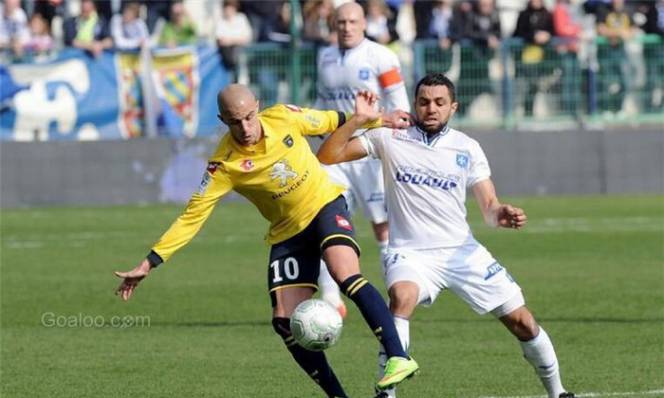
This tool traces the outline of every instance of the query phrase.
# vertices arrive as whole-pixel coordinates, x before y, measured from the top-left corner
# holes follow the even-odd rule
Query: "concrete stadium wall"
[[[184,202],[197,187],[206,165],[206,158],[216,146],[217,139],[200,139],[184,141],[156,139],[144,140],[92,142],[0,142],[0,205],[4,208],[55,205],[95,205],[176,202]],[[664,193],[664,131],[634,131],[513,132],[509,131],[475,132],[469,134],[480,142],[486,153],[492,168],[494,180],[500,195],[586,194],[611,193]]]

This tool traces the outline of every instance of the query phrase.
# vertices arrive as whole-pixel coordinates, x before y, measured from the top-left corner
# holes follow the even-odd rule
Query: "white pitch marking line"
[[[597,392],[579,393],[574,395],[579,398],[604,397],[627,397],[632,396],[653,395],[657,395],[659,394],[664,395],[664,389],[657,389],[659,390],[654,390],[635,392],[611,392],[601,393]],[[547,395],[531,395],[529,396],[482,396],[479,398],[547,398]]]

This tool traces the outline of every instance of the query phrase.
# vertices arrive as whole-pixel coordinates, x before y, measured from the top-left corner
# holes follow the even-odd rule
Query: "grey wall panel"
[[[218,138],[175,141],[165,139],[97,142],[37,142],[31,143],[1,142],[0,147],[0,206],[15,207],[41,205],[96,205],[185,201],[197,187],[205,167],[205,160],[215,150]],[[664,193],[664,131],[626,131],[507,132],[503,131],[470,133],[484,148],[492,168],[493,177],[500,195],[586,194],[601,193]],[[231,195],[229,199],[236,199],[238,195]]]
[[[601,134],[596,132],[573,133],[569,132],[543,133],[515,132],[495,132],[491,133],[470,133],[482,145],[492,167],[493,177],[499,192],[503,194],[580,194],[601,192],[601,158],[598,146],[601,141]]]
[[[196,161],[187,162],[185,169],[191,170],[188,174],[196,173],[197,177],[189,179],[187,196],[193,191],[192,184],[197,184],[203,172],[206,158],[216,144],[206,148],[207,141],[180,142],[167,140],[137,140],[131,141],[84,142],[8,143],[0,144],[0,204],[7,207],[35,205],[68,204],[106,204],[151,203],[162,200],[162,180],[171,163],[178,160],[178,155],[185,153],[192,146],[205,148]]]
[[[664,132],[642,132],[638,134],[615,132],[605,133],[604,150],[605,157],[606,187],[607,193],[638,192],[664,192]]]

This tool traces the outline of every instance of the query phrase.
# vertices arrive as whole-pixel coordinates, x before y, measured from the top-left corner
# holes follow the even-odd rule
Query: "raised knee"
[[[526,316],[522,316],[517,319],[515,323],[513,332],[519,340],[524,341],[528,341],[534,339],[539,333],[539,328],[533,316],[529,314]]]
[[[404,285],[397,283],[391,287],[389,292],[390,300],[390,308],[392,313],[398,314],[411,313],[413,309],[417,304],[418,296],[418,290],[408,285]]]
[[[532,317],[528,320],[522,320],[519,324],[518,328],[520,332],[519,339],[523,341],[533,340],[539,333],[539,327],[535,321]]]
[[[512,333],[521,341],[529,341],[536,337],[539,333],[539,327],[535,319],[529,311],[524,307],[522,307],[501,319]]]

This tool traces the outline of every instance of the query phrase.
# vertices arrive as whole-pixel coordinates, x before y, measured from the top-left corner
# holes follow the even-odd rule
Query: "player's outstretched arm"
[[[355,113],[341,126],[336,129],[323,143],[319,149],[317,156],[320,162],[324,164],[333,164],[360,159],[367,155],[365,150],[358,140],[352,139],[353,133],[364,125],[381,118],[381,113],[374,108],[378,98],[376,94],[366,91],[360,91],[356,96],[355,109]]]
[[[485,223],[494,227],[500,227],[518,229],[522,228],[527,222],[527,217],[523,209],[507,204],[500,203],[497,197],[494,184],[490,179],[485,179],[473,185],[473,191],[484,218]]]
[[[147,259],[144,259],[139,265],[130,271],[126,272],[121,272],[117,271],[113,273],[118,277],[123,279],[116,291],[116,295],[119,295],[125,302],[129,299],[137,286],[149,273],[151,269],[151,265]]]

